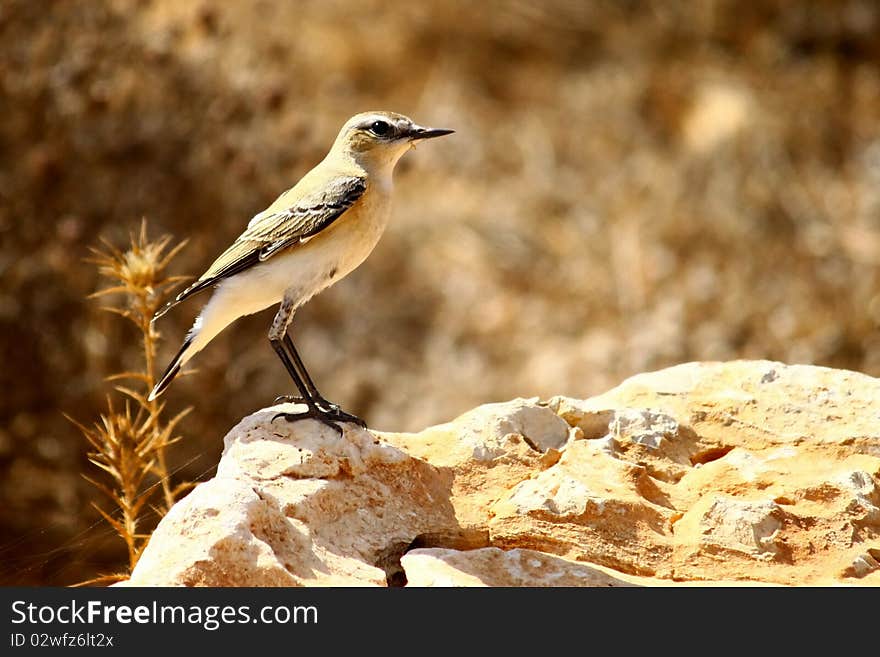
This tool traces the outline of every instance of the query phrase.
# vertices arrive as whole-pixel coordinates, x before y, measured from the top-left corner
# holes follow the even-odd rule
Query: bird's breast
[[[338,271],[331,277],[334,281],[349,273],[363,262],[373,250],[384,232],[390,216],[390,195],[383,190],[375,189],[368,189],[358,202],[338,219],[328,230],[322,245],[325,248],[338,258]]]
[[[222,306],[235,309],[235,317],[257,312],[288,297],[299,307],[313,296],[350,273],[369,256],[386,228],[390,214],[390,199],[385,190],[368,188],[360,200],[328,227],[304,243],[294,246],[239,274],[222,281],[216,294],[224,300]]]
[[[379,190],[368,190],[359,201],[329,226],[308,241],[293,247],[261,264],[254,273],[260,277],[267,293],[279,298],[285,294],[296,299],[298,306],[353,271],[370,255],[386,228],[390,214],[390,199]]]

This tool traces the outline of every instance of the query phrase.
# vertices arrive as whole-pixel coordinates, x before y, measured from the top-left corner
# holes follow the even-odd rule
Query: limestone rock
[[[176,505],[158,527],[131,578],[131,585],[260,585],[577,586],[757,584],[880,585],[880,380],[853,372],[759,361],[692,363],[633,377],[607,393],[590,399],[523,399],[481,406],[448,423],[413,434],[376,433],[348,425],[343,436],[313,421],[271,423],[274,408],[249,416],[229,433],[217,474]]]
[[[503,550],[496,548],[486,548],[464,551],[435,548],[413,550],[404,555],[402,562],[409,586],[484,586],[502,587],[535,586],[549,587],[554,586],[606,587],[635,586],[631,582],[596,567],[540,552],[522,549]]]
[[[880,463],[880,380],[860,374],[827,368],[760,361],[739,361],[728,363],[692,363],[633,377],[607,393],[587,400],[556,398],[549,403],[571,425],[581,428],[587,441],[606,442],[615,458],[644,465],[672,511],[669,531],[652,538],[653,549],[666,549],[671,538],[672,553],[652,563],[658,576],[680,579],[748,579],[789,584],[864,579],[874,584],[879,577],[859,555],[880,546],[880,524],[877,520]],[[676,422],[662,421],[662,440],[656,442],[657,422],[627,422],[625,432],[614,432],[616,418],[635,409]],[[614,565],[604,554],[578,557]]]
[[[289,404],[247,417],[226,436],[224,453],[215,478],[199,486],[173,508],[156,529],[129,582],[134,585],[383,585],[399,571],[398,557],[421,533],[455,534],[458,526],[449,498],[450,476],[384,442],[369,432],[348,424],[342,438],[331,428],[311,420],[292,423],[271,421],[272,416]]]
[[[271,499],[262,497],[259,490],[245,481],[215,478],[195,489],[188,497],[173,508],[153,535],[130,580],[128,585],[174,586],[293,586],[310,580],[317,584],[336,585],[385,585],[385,572],[358,559],[322,552],[314,547],[307,532],[298,530]]]
[[[385,439],[412,455],[426,460],[449,474],[453,482],[451,499],[461,526],[472,533],[487,532],[491,513],[491,505],[512,486],[554,463],[575,430],[554,412],[534,399],[517,399],[509,402],[483,405],[448,423],[431,427],[417,434],[386,434]]]
[[[514,486],[492,508],[493,517],[490,523],[491,544],[503,547],[524,547],[610,566],[629,573],[653,574],[659,564],[668,559],[672,549],[669,529],[674,511],[644,466],[609,455],[606,441],[575,440],[566,448],[557,464]]]

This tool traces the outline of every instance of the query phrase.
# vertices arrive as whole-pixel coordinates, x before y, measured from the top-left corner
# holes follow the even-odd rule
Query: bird
[[[401,157],[419,142],[451,134],[454,130],[423,127],[402,114],[385,111],[371,111],[357,114],[344,123],[326,157],[264,210],[255,215],[238,238],[197,279],[154,315],[153,323],[182,301],[207,290],[214,291],[195,319],[180,348],[147,397],[150,402],[162,394],[182,368],[215,337],[236,320],[278,304],[278,309],[267,334],[271,345],[297,389],[298,395],[282,395],[274,400],[305,404],[305,411],[275,414],[273,421],[281,417],[292,422],[310,417],[342,433],[339,423],[351,422],[366,428],[366,422],[320,395],[288,332],[295,313],[306,302],[353,271],[372,253],[390,219],[394,168]]]

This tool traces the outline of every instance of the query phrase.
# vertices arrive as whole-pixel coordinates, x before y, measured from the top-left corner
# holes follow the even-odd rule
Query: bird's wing
[[[222,279],[232,276],[270,258],[288,248],[304,242],[324,230],[356,203],[366,190],[366,182],[362,176],[340,175],[321,185],[321,190],[316,190],[301,196],[295,200],[290,198],[295,193],[296,188],[289,190],[280,196],[268,209],[255,216],[244,231],[226,251],[222,253],[202,276],[156,313],[154,320],[166,313],[170,308],[191,296],[218,283]]]

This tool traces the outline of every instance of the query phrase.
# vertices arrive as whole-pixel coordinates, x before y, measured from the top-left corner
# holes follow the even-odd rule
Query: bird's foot
[[[344,412],[336,405],[332,405],[331,409],[323,408],[312,402],[305,411],[290,413],[278,413],[272,419],[273,422],[280,417],[290,422],[293,422],[304,419],[314,419],[332,428],[342,436],[343,431],[337,422],[353,423],[363,428],[366,428],[366,422],[354,415]]]
[[[336,421],[348,422],[356,424],[364,428],[368,427],[366,422],[357,416],[343,411],[339,405],[331,402],[322,397],[318,397],[315,401],[318,407],[330,414]]]
[[[328,411],[329,415],[336,421],[351,423],[355,424],[365,429],[367,428],[367,424],[364,420],[357,416],[343,411],[337,406],[332,410]]]
[[[277,413],[272,419],[273,422],[279,418],[282,418],[289,422],[294,422],[305,419],[313,419],[332,428],[342,436],[343,430],[335,421],[331,414],[315,406],[311,405],[304,411],[291,413]]]

